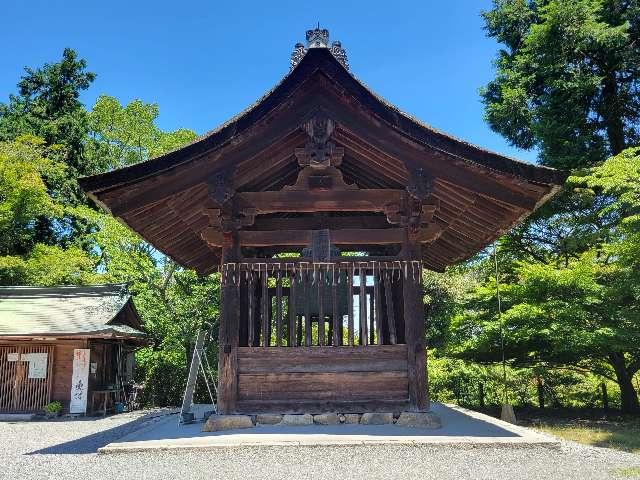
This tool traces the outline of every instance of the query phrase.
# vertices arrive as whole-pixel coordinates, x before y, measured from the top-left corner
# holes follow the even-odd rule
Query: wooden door
[[[17,345],[15,346],[0,346],[0,412],[33,412],[41,410],[45,405],[51,401],[51,385],[54,347],[50,345]]]

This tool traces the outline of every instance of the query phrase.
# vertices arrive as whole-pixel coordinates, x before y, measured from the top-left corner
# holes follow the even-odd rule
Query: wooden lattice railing
[[[403,290],[404,282],[421,282],[421,267],[420,262],[366,260],[338,260],[331,262],[314,262],[309,259],[257,259],[253,261],[223,264],[222,280],[225,285],[235,285],[239,290],[240,305],[239,346],[265,347],[382,345],[404,343]]]

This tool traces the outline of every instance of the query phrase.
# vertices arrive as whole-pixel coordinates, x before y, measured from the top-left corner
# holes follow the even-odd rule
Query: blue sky
[[[478,89],[493,77],[491,64],[499,45],[484,36],[480,11],[491,7],[491,0],[350,2],[344,1],[247,1],[225,2],[184,0],[180,1],[112,0],[105,2],[70,0],[3,0],[0,44],[5,46],[0,57],[0,100],[6,102],[25,66],[35,66],[59,60],[64,46],[76,49],[98,76],[92,87],[82,98],[89,108],[99,94],[113,95],[123,103],[139,98],[146,102],[157,102],[160,108],[159,126],[164,129],[189,128],[200,134],[215,127],[256,100],[287,74],[292,45],[304,39],[304,32],[318,22],[330,31],[332,40],[340,40],[347,51],[352,72],[373,90],[400,108],[434,127],[483,147],[527,161],[535,162],[535,153],[518,150],[490,130],[483,120]]]

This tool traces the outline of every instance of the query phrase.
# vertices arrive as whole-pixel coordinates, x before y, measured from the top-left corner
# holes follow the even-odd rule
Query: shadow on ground
[[[86,436],[24,454],[26,455],[49,454],[94,454],[98,449],[123,437],[132,433],[141,427],[153,417],[143,416],[126,423]],[[86,417],[71,420],[67,420],[72,422],[87,421],[94,421],[98,419]],[[49,422],[46,424],[55,429],[55,422]],[[171,418],[177,418],[174,414]]]

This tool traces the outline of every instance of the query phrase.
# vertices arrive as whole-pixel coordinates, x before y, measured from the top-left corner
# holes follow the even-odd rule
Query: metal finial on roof
[[[326,29],[320,29],[319,22],[317,28],[311,30],[307,30],[306,35],[307,44],[307,48],[327,48],[329,39],[329,31]]]
[[[308,50],[312,48],[327,48],[342,65],[347,69],[349,68],[346,52],[339,41],[334,41],[329,46],[329,31],[326,29],[321,29],[318,21],[317,28],[306,31],[306,38],[307,44],[306,48],[302,43],[298,43],[297,42],[291,55],[290,66],[291,71],[300,62]]]

